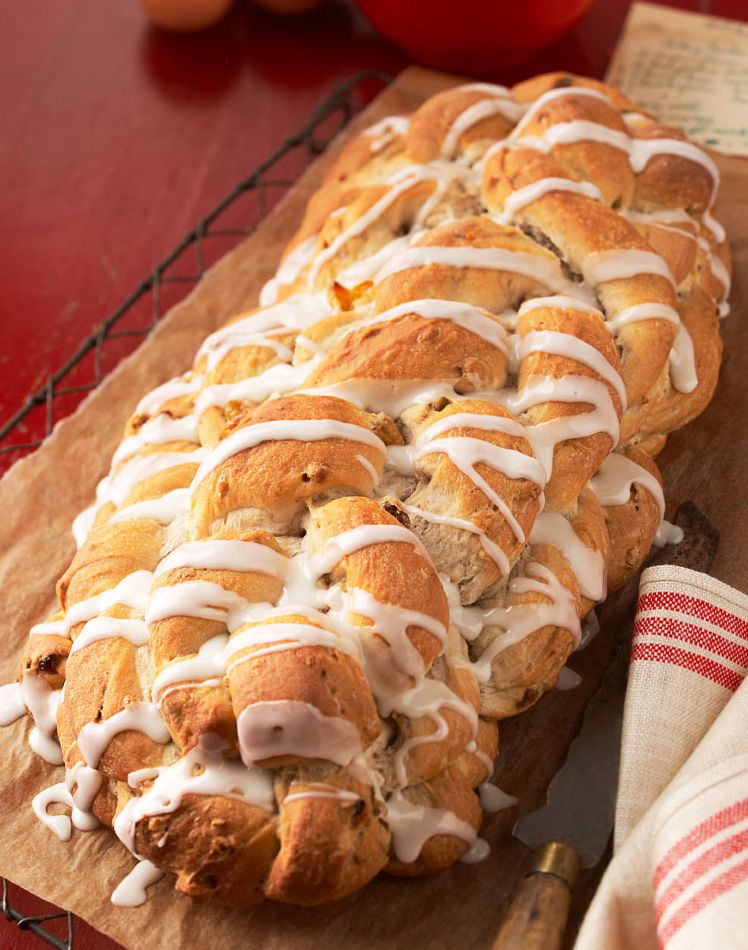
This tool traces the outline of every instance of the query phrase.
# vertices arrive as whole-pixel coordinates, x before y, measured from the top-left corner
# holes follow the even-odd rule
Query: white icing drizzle
[[[591,479],[589,486],[600,502],[605,507],[616,506],[626,504],[629,500],[633,484],[638,484],[652,496],[658,506],[661,520],[665,516],[665,501],[661,484],[653,474],[629,458],[619,453],[611,453],[602,463],[596,475]]]
[[[189,752],[172,765],[130,773],[129,782],[135,788],[144,782],[153,780],[149,788],[130,799],[114,821],[114,830],[118,837],[129,850],[134,853],[135,826],[144,818],[172,813],[179,809],[185,795],[216,795],[246,802],[269,812],[273,811],[274,801],[272,773],[225,759],[221,753],[220,744],[210,737],[203,737],[199,746]]]
[[[617,394],[623,411],[627,405],[624,382],[619,372],[597,348],[570,334],[546,330],[544,331],[531,331],[519,340],[517,355],[520,361],[530,354],[539,352],[564,357],[581,363],[595,372],[613,388]]]
[[[657,138],[647,139],[631,137],[630,133],[611,128],[603,124],[587,120],[575,120],[557,123],[547,128],[539,135],[529,136],[522,134],[525,128],[540,106],[551,99],[572,93],[591,96],[610,102],[602,93],[577,87],[567,87],[559,90],[552,90],[535,101],[511,134],[511,139],[518,143],[546,152],[557,145],[572,144],[582,141],[596,141],[625,152],[628,157],[632,171],[636,174],[643,172],[651,159],[657,155],[672,155],[689,160],[705,168],[712,179],[712,194],[707,207],[702,216],[702,222],[711,232],[719,245],[725,240],[725,230],[712,214],[720,179],[719,170],[711,157],[693,143],[674,138]],[[622,116],[628,126],[642,120],[650,122],[649,117],[638,114],[630,114]]]
[[[0,686],[0,726],[7,726],[16,721],[24,715],[26,711],[20,683],[14,682]]]
[[[228,634],[220,634],[204,642],[195,655],[173,661],[161,669],[154,679],[152,689],[152,700],[159,708],[165,697],[176,689],[191,686],[205,687],[209,685],[216,685],[220,683],[225,673],[225,650]]]
[[[486,781],[479,786],[479,795],[482,809],[489,813],[493,813],[510,808],[519,803],[517,798],[505,792],[497,786]]]
[[[419,538],[411,530],[399,525],[383,524],[385,525],[362,525],[339,534],[327,541],[322,551],[314,555],[312,560],[314,573],[316,577],[329,572],[343,557],[351,555],[369,546],[384,543],[406,543],[412,545],[421,556],[431,565],[431,559]]]
[[[663,319],[680,327],[680,318],[678,312],[670,306],[653,302],[633,305],[618,312],[615,316],[608,319],[606,323],[611,332],[615,333],[629,323],[652,319]]]
[[[539,297],[533,298],[526,301],[521,305],[518,312],[520,316],[524,314],[540,308],[554,308],[567,309],[594,314],[598,316],[602,319],[605,319],[603,313],[596,307],[591,304],[572,296],[562,295],[553,295],[555,296]]]
[[[408,864],[415,861],[426,843],[431,837],[442,835],[455,837],[464,841],[468,847],[472,846],[478,836],[475,829],[452,812],[446,809],[415,805],[408,801],[401,792],[395,792],[387,800],[387,821],[391,832],[393,850],[398,860]]]
[[[156,577],[168,571],[185,567],[200,569],[212,569],[244,572],[251,571],[269,575],[281,580],[285,578],[288,567],[288,559],[268,546],[256,542],[226,539],[210,539],[206,540],[186,542],[175,549],[160,562],[155,571]]]
[[[362,653],[361,659],[381,715],[387,718],[402,699],[403,695],[422,680],[426,672],[421,655],[411,642],[407,631],[412,626],[421,627],[438,639],[444,647],[448,632],[441,623],[430,615],[379,601],[362,588],[351,588],[345,591],[337,585],[328,592],[326,601],[330,609],[328,616],[333,621],[343,622],[358,636]],[[357,626],[351,623],[350,614],[355,614],[371,620],[370,625]]]
[[[317,242],[318,236],[315,234],[296,245],[283,259],[274,277],[269,280],[263,287],[260,293],[259,302],[262,307],[269,306],[275,303],[282,287],[294,283],[297,278],[306,265],[312,260]]]
[[[475,464],[483,462],[512,478],[526,478],[542,486],[546,482],[544,469],[532,456],[512,449],[505,449],[479,439],[461,436],[452,437],[448,440],[433,438],[458,428],[467,427],[490,431],[501,432],[524,439],[528,438],[527,431],[515,420],[507,417],[484,413],[467,413],[461,412],[442,417],[422,431],[412,446],[392,447],[388,450],[388,458],[398,470],[405,472],[412,471],[413,461],[433,452],[444,452],[456,466],[473,481],[502,512],[506,519],[506,504],[495,501],[498,497],[474,468]],[[510,512],[508,522],[519,527]]]
[[[110,900],[116,906],[131,908],[143,905],[147,899],[147,888],[156,883],[164,876],[164,872],[158,868],[151,862],[147,860],[141,860],[120,882],[112,893]]]
[[[410,127],[410,119],[405,116],[391,116],[383,119],[364,130],[363,135],[374,140],[370,144],[370,150],[372,155],[378,154],[382,150],[396,138],[406,136]]]
[[[434,319],[447,320],[480,337],[506,353],[508,346],[506,332],[500,323],[486,311],[465,303],[435,299],[419,299],[400,304],[374,317],[356,324],[351,331],[391,321],[404,316],[413,314],[424,319]]]
[[[547,625],[557,626],[567,629],[577,645],[581,636],[581,629],[573,595],[561,584],[553,573],[545,566],[531,561],[525,567],[526,576],[513,578],[509,583],[509,592],[517,594],[533,592],[542,594],[551,602],[520,604],[499,608],[492,608],[483,612],[483,626],[496,626],[502,630],[471,666],[479,682],[484,683],[490,679],[492,663],[499,654],[537,630]]]
[[[36,817],[63,841],[70,840],[73,828],[84,831],[89,831],[98,827],[99,821],[91,812],[91,807],[101,785],[102,774],[79,761],[71,770],[66,770],[64,781],[43,790],[33,798],[32,805]],[[48,809],[51,804],[63,804],[72,810],[70,815],[50,815]]]
[[[551,192],[564,192],[577,194],[598,201],[603,201],[603,196],[599,189],[593,183],[565,178],[548,176],[518,189],[507,196],[504,202],[504,208],[499,220],[503,223],[509,223],[522,208]]]
[[[159,386],[144,396],[137,405],[135,412],[139,414],[144,414],[150,416],[155,415],[167,401],[196,393],[200,388],[203,382],[203,377],[199,375],[195,376],[186,374],[182,376],[174,378]]]
[[[663,519],[658,526],[653,541],[655,547],[661,548],[668,544],[678,545],[684,540],[684,534],[683,529]]]
[[[456,412],[444,416],[431,424],[420,433],[416,441],[416,446],[422,445],[437,436],[461,427],[467,427],[496,432],[500,432],[527,440],[526,430],[522,425],[512,418],[491,413]]]
[[[594,609],[587,614],[582,623],[582,636],[577,647],[577,652],[586,648],[593,639],[597,636],[600,631],[600,626],[598,618]]]
[[[198,441],[196,418],[191,414],[177,418],[173,418],[167,414],[163,413],[150,419],[141,426],[137,433],[128,437],[122,441],[112,458],[112,468],[116,466],[130,457],[144,447],[150,445],[182,441],[194,443]]]
[[[326,799],[338,801],[343,806],[350,805],[362,800],[360,795],[347,789],[341,789],[334,786],[323,783],[314,783],[303,790],[286,795],[283,804],[287,805],[298,801],[312,799]]]
[[[689,393],[694,391],[698,385],[698,376],[695,364],[695,355],[693,342],[685,326],[681,323],[678,328],[675,341],[669,355],[671,381],[674,388],[681,393]]]
[[[146,612],[146,622],[149,626],[157,621],[177,616],[186,616],[219,621],[227,624],[231,628],[238,623],[241,612],[249,606],[248,602],[236,592],[223,588],[220,584],[203,580],[188,580],[175,584],[152,589]]]
[[[87,723],[78,734],[77,745],[87,765],[95,769],[98,765],[101,757],[114,736],[122,732],[132,730],[142,732],[155,742],[164,744],[170,741],[170,736],[157,709],[153,704],[144,702],[133,702],[121,710],[103,721]]]
[[[606,324],[612,333],[616,333],[628,324],[651,319],[663,319],[677,326],[676,338],[670,353],[670,372],[672,385],[679,392],[688,393],[693,391],[699,383],[695,363],[695,356],[692,341],[676,310],[670,306],[654,302],[634,305],[623,309],[613,317],[607,320]]]
[[[731,285],[731,278],[723,261],[705,239],[699,238],[698,242],[700,247],[709,257],[711,274],[722,286],[722,300],[729,294]]]
[[[659,481],[648,471],[630,459],[618,453],[613,453],[604,460],[595,476],[591,479],[589,486],[604,507],[626,504],[629,500],[633,484],[637,484],[649,493],[656,502],[660,515],[660,522],[653,540],[654,546],[663,547],[666,543],[679,544],[683,539],[683,530],[664,520],[665,506],[664,494]]]
[[[341,232],[328,246],[317,254],[308,276],[308,284],[313,285],[322,266],[334,258],[345,244],[352,238],[360,235],[375,221],[403,194],[423,180],[436,183],[430,198],[422,206],[415,223],[417,224],[429,214],[435,202],[439,200],[451,181],[463,174],[462,170],[454,168],[451,163],[428,165],[411,165],[399,170],[389,177],[388,182],[392,187],[352,224]]]
[[[311,623],[281,622],[271,623],[259,623],[236,631],[226,647],[226,672],[229,673],[239,665],[264,655],[312,646],[319,646],[332,649],[358,656],[360,652],[352,643],[323,627]],[[253,651],[242,656],[237,655],[248,649]]]
[[[168,469],[184,465],[201,463],[207,455],[207,450],[201,447],[189,452],[156,452],[132,457],[123,463],[119,469],[104,478],[96,488],[96,511],[110,501],[118,507],[122,505],[134,487],[142,481]]]
[[[108,523],[111,523],[140,518],[145,518],[153,520],[165,525],[171,523],[181,515],[185,514],[189,511],[190,493],[189,488],[179,488],[170,491],[159,497],[134,503],[121,509],[108,519]]]
[[[539,513],[529,537],[530,544],[551,544],[557,547],[569,564],[578,580],[580,591],[582,595],[597,602],[602,601],[606,595],[606,563],[600,552],[587,546],[578,536],[569,520],[559,513],[543,512]]]
[[[517,273],[527,277],[542,285],[555,289],[561,289],[567,283],[561,272],[558,260],[551,255],[510,250],[498,247],[434,246],[413,245],[394,256],[376,275],[376,284],[396,273],[418,267],[433,265],[439,265],[460,268],[475,268]],[[451,302],[452,309],[457,309],[468,305]]]
[[[326,716],[310,703],[290,700],[256,702],[245,707],[237,718],[237,730],[242,761],[249,766],[266,759],[286,755],[308,759],[319,759],[345,766],[362,752],[358,731],[353,723],[340,716]]]
[[[655,252],[635,249],[614,249],[590,253],[582,263],[582,270],[585,280],[594,287],[609,281],[630,278],[643,274],[649,274],[665,278],[674,288],[675,284],[671,271],[663,258]]]
[[[69,634],[65,627],[63,619],[48,621],[36,624],[29,630],[29,636],[39,636],[54,635],[69,639]]]
[[[85,542],[93,527],[96,516],[98,513],[98,506],[95,504],[81,511],[74,519],[71,530],[76,544],[76,548],[80,549]]]
[[[450,614],[450,623],[457,627],[464,640],[471,641],[476,639],[483,630],[483,608],[476,606],[462,606],[459,589],[446,575],[440,575],[440,579],[448,599]],[[489,773],[493,773],[493,765],[488,759],[478,748],[475,742],[471,741],[466,748],[466,751],[474,753],[486,763]],[[460,665],[453,661],[452,666]]]
[[[309,374],[312,363],[306,363],[296,366],[285,363],[276,363],[254,376],[232,383],[219,383],[207,386],[200,392],[195,404],[195,412],[198,417],[212,407],[223,407],[232,401],[261,403],[271,396],[283,394],[298,388]],[[297,335],[296,342],[300,341],[301,337]]]
[[[631,145],[631,139],[627,133],[593,121],[580,119],[557,123],[549,127],[539,136],[522,135],[514,140],[521,144],[541,151],[548,152],[557,145],[575,144],[582,141],[591,141],[607,145],[619,150],[629,153]]]
[[[443,453],[484,493],[489,501],[499,510],[519,542],[525,542],[525,533],[508,505],[503,499],[476,469],[477,464],[483,463],[513,479],[527,479],[542,487],[546,481],[546,474],[542,464],[532,456],[516,450],[503,448],[481,439],[461,436],[453,436],[449,438],[432,440],[416,452],[416,459],[435,453]]]
[[[501,86],[493,87],[489,84],[470,84],[459,87],[454,91],[468,92],[473,91],[486,93],[490,97],[474,103],[464,109],[453,121],[446,134],[441,147],[441,155],[446,158],[452,158],[457,151],[461,136],[478,123],[495,115],[502,115],[511,122],[517,121],[525,112],[525,107],[514,100],[509,89]]]
[[[340,439],[357,442],[379,449],[384,455],[385,449],[384,443],[372,432],[362,426],[331,419],[299,419],[295,420],[280,420],[249,425],[232,433],[218,444],[200,466],[193,482],[193,489],[213,470],[234,455],[265,442],[286,440],[301,441],[321,441],[331,439]]]
[[[167,525],[188,511],[190,494],[207,474],[233,455],[266,441],[344,439],[376,448],[394,469],[413,476],[415,460],[442,452],[476,484],[503,514],[519,541],[526,541],[521,527],[501,498],[475,470],[478,463],[544,487],[558,442],[604,431],[617,444],[619,419],[608,386],[625,406],[625,389],[619,372],[598,349],[566,333],[536,330],[510,341],[505,328],[517,325],[514,311],[498,315],[456,301],[414,300],[354,324],[347,332],[408,315],[449,320],[506,352],[511,373],[528,354],[542,352],[579,361],[601,378],[531,376],[521,393],[486,393],[484,397],[520,414],[544,401],[590,404],[593,411],[528,427],[506,417],[466,412],[440,418],[410,445],[389,447],[367,428],[334,420],[285,420],[248,426],[230,434],[212,450],[139,454],[144,447],[197,441],[198,419],[207,409],[234,401],[262,402],[272,395],[297,389],[330,346],[309,341],[302,332],[332,312],[323,296],[303,292],[276,304],[281,288],[294,282],[309,264],[308,282],[407,191],[423,181],[434,184],[415,216],[411,235],[393,239],[365,259],[351,264],[335,278],[344,288],[430,264],[506,271],[525,276],[560,294],[524,302],[520,315],[545,305],[596,314],[613,334],[632,321],[660,318],[679,326],[670,362],[673,386],[688,393],[697,385],[691,341],[674,308],[652,303],[629,307],[606,321],[587,288],[567,281],[555,256],[491,248],[415,246],[413,240],[453,181],[469,192],[477,187],[477,164],[438,161],[400,168],[386,180],[391,189],[323,249],[316,234],[295,247],[262,290],[262,309],[221,328],[205,340],[198,353],[211,371],[236,346],[267,346],[281,362],[248,379],[202,387],[203,376],[181,377],[163,384],[139,402],[138,411],[152,417],[115,452],[112,471],[97,487],[97,504],[76,519],[76,539],[83,541],[102,505],[111,500],[119,509],[112,520],[147,516]],[[90,807],[102,779],[95,767],[114,735],[133,728],[164,744],[171,740],[156,706],[174,689],[223,683],[227,672],[254,657],[311,646],[340,650],[361,661],[382,716],[430,717],[436,727],[429,735],[408,737],[393,755],[394,772],[401,785],[407,782],[407,757],[415,747],[447,738],[446,708],[469,720],[473,735],[465,750],[480,757],[490,775],[494,764],[476,746],[478,718],[473,707],[428,673],[407,632],[420,626],[446,645],[447,629],[431,615],[381,602],[364,589],[317,584],[343,557],[380,543],[407,542],[432,563],[416,534],[399,525],[362,525],[328,540],[320,550],[287,558],[256,542],[214,540],[184,543],[162,560],[155,575],[181,568],[260,572],[284,581],[280,605],[253,604],[217,583],[193,580],[149,591],[154,574],[137,571],[110,590],[70,607],[64,620],[36,626],[31,633],[66,635],[75,624],[84,623],[71,651],[108,637],[123,637],[138,647],[147,642],[147,625],[174,615],[223,621],[229,631],[204,642],[196,655],[178,658],[161,669],[152,686],[153,703],[134,702],[104,721],[86,724],[77,739],[85,760],[33,800],[38,817],[63,838],[93,822]],[[326,716],[311,703],[288,701],[250,703],[236,719],[243,765],[225,760],[209,738],[175,764],[130,774],[132,786],[153,783],[127,803],[114,825],[118,835],[132,851],[137,821],[176,810],[185,794],[227,795],[275,812],[272,773],[253,767],[255,762],[282,755],[329,761],[363,774],[381,799],[376,775],[366,766],[356,725],[341,716]],[[522,134],[544,103],[573,94],[611,101],[599,91],[578,86],[552,90],[525,108],[503,87],[473,83],[462,88],[488,95],[464,109],[446,133],[442,154],[453,157],[465,130],[497,113],[519,123],[504,147],[528,144],[542,149],[583,140],[604,142],[627,152],[633,172],[640,173],[655,154],[681,155],[706,167],[717,187],[717,166],[694,146],[673,139],[642,140],[596,122],[577,120],[553,125],[539,138]],[[574,597],[549,569],[530,559],[523,575],[508,581],[509,594],[541,593],[546,602],[488,609],[461,606],[457,586],[444,581],[452,621],[466,640],[475,639],[486,626],[500,629],[475,663],[453,658],[453,667],[470,667],[480,682],[488,681],[495,656],[546,624],[566,628],[578,644],[581,633]],[[414,861],[429,838],[440,833],[463,839],[469,847],[462,860],[482,860],[488,849],[472,827],[448,810],[412,805],[399,790],[386,802],[395,854],[401,861]],[[337,395],[365,408],[398,416],[415,403],[460,398],[450,385],[432,380],[353,380],[311,392]],[[600,553],[585,546],[564,516],[543,512],[536,520],[528,542],[556,544],[578,578],[581,595],[599,601],[605,594],[605,564]],[[23,715],[23,696],[35,719],[36,744],[62,760],[53,738],[59,694],[39,678],[26,676],[22,687],[12,683],[0,690],[0,723]],[[652,251],[622,249],[589,254],[583,265],[584,280],[592,285],[643,274],[656,274],[675,284],[665,261]],[[622,456],[611,456],[590,484],[603,504],[624,504],[634,482],[651,491],[663,513],[662,489],[652,475]],[[728,271],[707,240],[694,233],[699,223],[681,211],[625,214],[632,222],[648,220],[698,241],[716,281],[729,290]],[[155,473],[186,463],[200,463],[191,487],[121,508],[133,487]],[[600,189],[590,183],[550,177],[520,188],[506,199],[503,222],[551,191],[568,191],[601,201]],[[511,566],[504,552],[471,522],[404,505],[409,514],[476,534],[489,557],[508,576]],[[162,875],[150,862],[141,862],[116,890],[112,902],[134,907],[145,900],[145,886]],[[474,437],[448,435],[461,426],[529,439],[536,457]],[[393,117],[366,131],[373,155],[409,130],[409,118]],[[315,782],[284,800],[329,799],[345,807],[361,800],[354,792]],[[192,414],[176,419],[159,411],[167,400],[199,393]],[[516,800],[485,782],[479,789],[484,810],[511,806]],[[98,616],[114,604],[145,612],[146,621]],[[296,367],[286,337],[292,335],[314,358]],[[710,214],[713,199],[702,221],[719,242],[725,234]],[[360,453],[354,458],[377,485],[378,467]],[[676,541],[679,529],[662,522],[656,539]],[[54,801],[72,808],[72,816],[47,814]],[[561,689],[572,673],[564,668],[558,678]],[[370,620],[370,625],[353,624],[352,615]]]
[[[106,616],[98,616],[86,622],[73,643],[70,651],[71,655],[83,649],[94,642],[115,638],[125,639],[133,645],[137,647],[146,645],[148,641],[148,632],[144,621],[136,619],[124,619]]]
[[[371,477],[373,485],[376,486],[379,480],[379,475],[373,464],[366,458],[363,455],[357,454],[355,458]]]
[[[434,722],[436,729],[431,733],[407,739],[393,756],[393,765],[397,779],[401,786],[408,785],[406,762],[410,751],[419,746],[445,740],[449,733],[448,723],[440,713],[443,708],[456,712],[469,722],[473,736],[477,735],[478,723],[478,715],[471,705],[458,697],[445,683],[425,677],[412,689],[399,695],[392,702],[392,710],[406,716],[412,720],[427,716]]]
[[[480,862],[484,860],[489,856],[491,849],[487,841],[477,836],[476,839],[464,854],[458,859],[463,863],[471,864]]]
[[[651,225],[673,231],[686,237],[695,238],[695,231],[698,223],[683,209],[662,209],[654,211],[644,212],[628,209],[621,214],[625,218],[635,224]],[[681,225],[694,230],[684,231],[678,227],[669,226]]]
[[[329,386],[307,390],[310,394],[335,396],[346,400],[361,408],[384,412],[393,418],[398,418],[405,409],[415,404],[433,402],[443,398],[454,400],[459,398],[454,388],[447,383],[429,380],[353,379]]]
[[[533,374],[527,381],[525,387],[514,396],[510,396],[504,401],[516,415],[545,402],[561,402],[589,404],[594,407],[592,411],[558,418],[545,422],[527,426],[526,433],[532,443],[537,457],[542,463],[549,478],[552,474],[554,446],[561,441],[585,437],[602,432],[610,436],[614,447],[618,442],[620,432],[618,416],[607,385],[590,377],[571,375],[558,379]]]
[[[54,765],[60,765],[63,761],[62,753],[58,742],[55,737],[57,727],[56,720],[57,710],[60,704],[62,691],[53,689],[41,675],[26,672],[21,679],[20,690],[23,701],[33,717],[34,725],[29,735],[29,743],[32,749],[48,763]]]
[[[317,295],[307,293],[293,295],[282,302],[250,314],[231,323],[214,332],[205,339],[196,356],[196,362],[206,356],[208,371],[214,369],[227,353],[236,348],[250,346],[270,347],[283,361],[290,361],[292,354],[290,348],[272,336],[303,330],[330,314],[329,304]]]
[[[650,139],[634,138],[630,140],[630,158],[632,170],[637,174],[643,171],[652,157],[665,154],[681,157],[700,165],[707,170],[712,179],[714,188],[718,186],[720,176],[718,168],[709,155],[693,143],[671,138],[654,138]]]
[[[409,234],[389,241],[373,254],[349,265],[335,276],[336,283],[347,289],[351,290],[363,283],[373,280],[390,259],[407,247],[412,239]]]
[[[67,631],[79,623],[89,620],[116,605],[127,606],[144,614],[148,603],[148,597],[153,576],[152,571],[140,570],[127,575],[112,588],[72,605],[68,607],[63,623]]]
[[[600,91],[587,87],[571,85],[547,91],[532,102],[522,118],[515,127],[512,133],[512,138],[519,138],[538,112],[548,103],[558,99],[573,95],[590,97],[611,105],[609,97]]]

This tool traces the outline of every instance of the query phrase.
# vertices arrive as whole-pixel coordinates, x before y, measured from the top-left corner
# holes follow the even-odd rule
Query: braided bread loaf
[[[387,119],[352,140],[332,166],[256,309],[231,320],[202,344],[191,371],[148,394],[137,407],[92,507],[75,522],[79,551],[58,585],[60,613],[32,631],[21,672],[23,696],[35,718],[34,747],[53,756],[54,710],[67,780],[36,799],[37,813],[63,836],[71,833],[69,819],[45,811],[50,801],[67,801],[76,827],[111,824],[149,876],[171,871],[183,893],[244,906],[268,897],[303,905],[330,901],[358,889],[383,869],[402,875],[432,874],[475,847],[482,811],[474,789],[490,777],[498,742],[496,720],[518,713],[553,687],[592,607],[638,568],[657,534],[668,537],[660,475],[653,460],[670,432],[703,411],[714,391],[721,357],[718,315],[728,291],[730,262],[724,232],[713,216],[718,173],[709,156],[601,83],[554,73],[507,89],[482,83],[453,88],[426,101],[412,116]]]

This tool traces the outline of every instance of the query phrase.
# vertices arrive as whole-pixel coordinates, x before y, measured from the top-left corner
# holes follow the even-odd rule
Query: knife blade
[[[632,615],[619,634],[613,655],[597,691],[588,703],[579,733],[569,748],[566,762],[549,785],[546,805],[518,820],[513,831],[514,836],[535,851],[534,860],[494,944],[494,950],[539,947],[549,950],[560,945],[573,887],[581,867],[593,867],[598,863],[607,845],[613,827],[623,715],[633,626],[633,610],[638,594],[638,575],[617,595],[625,601]],[[709,571],[718,547],[719,533],[706,516],[691,502],[684,502],[677,511],[675,522],[683,531],[685,537],[679,545],[661,549],[647,564],[674,564],[704,572]]]

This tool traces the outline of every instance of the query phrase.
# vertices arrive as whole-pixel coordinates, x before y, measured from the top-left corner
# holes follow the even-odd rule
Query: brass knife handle
[[[559,950],[564,933],[570,904],[572,891],[577,879],[581,864],[580,856],[572,845],[561,841],[547,841],[535,851],[532,865],[515,896],[493,946],[493,950]]]

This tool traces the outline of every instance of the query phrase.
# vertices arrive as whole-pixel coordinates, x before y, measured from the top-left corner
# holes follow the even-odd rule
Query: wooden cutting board
[[[603,633],[569,663],[583,678],[574,691],[548,693],[531,711],[503,724],[496,782],[521,800],[518,808],[485,817],[481,834],[491,845],[491,854],[482,864],[459,864],[432,879],[404,880],[382,875],[356,895],[326,907],[306,909],[266,903],[248,913],[195,905],[174,893],[168,878],[151,889],[148,904],[132,911],[114,908],[108,900],[112,889],[133,863],[109,832],[77,833],[71,843],[62,843],[32,817],[30,796],[62,776],[26,750],[26,721],[0,731],[0,791],[4,815],[0,874],[82,917],[123,944],[131,948],[241,947],[294,949],[315,947],[460,948],[489,946],[526,865],[529,853],[508,834],[519,812],[537,808],[578,727],[585,703],[595,690],[627,608],[619,596],[599,610]],[[0,664],[0,682],[14,678],[21,645],[30,626],[44,617],[53,602],[53,586],[74,552],[69,526],[75,514],[89,504],[128,417],[141,394],[186,368],[203,337],[230,316],[255,304],[260,286],[273,274],[282,249],[300,220],[306,202],[342,145],[357,131],[384,116],[410,111],[429,95],[458,81],[453,77],[413,67],[405,72],[343,132],[250,238],[219,262],[189,297],[172,311],[134,355],[119,366],[70,419],[63,420],[39,451],[16,465],[0,483],[0,584],[6,644]],[[732,314],[723,324],[726,351],[721,380],[714,402],[697,421],[671,437],[661,459],[671,514],[682,500],[693,499],[718,526],[723,540],[712,573],[729,584],[747,587],[742,545],[748,533],[748,514],[743,495],[743,467],[748,456],[745,380],[748,376],[748,202],[748,161],[715,156],[724,177],[717,209],[732,241],[736,272]],[[577,923],[591,895],[593,876],[578,891],[572,921]]]

